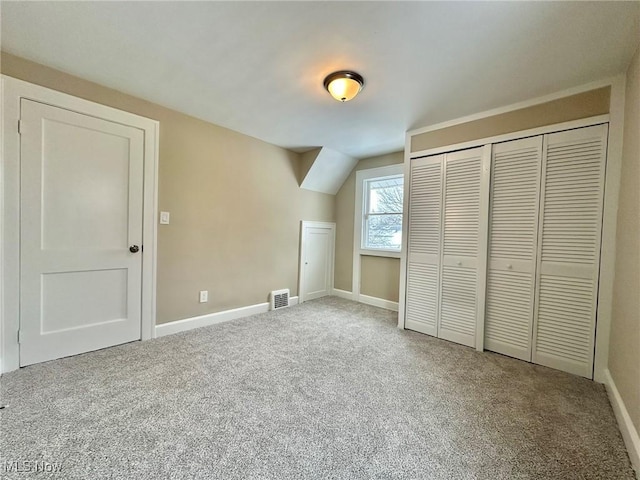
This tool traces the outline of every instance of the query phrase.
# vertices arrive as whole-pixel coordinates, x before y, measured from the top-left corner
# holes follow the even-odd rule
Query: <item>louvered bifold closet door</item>
[[[530,362],[532,338],[538,214],[543,137],[538,136],[493,145],[489,234],[489,251],[485,321],[485,349],[501,353]]]
[[[438,337],[470,346],[476,346],[476,331],[479,319],[479,298],[484,303],[484,289],[479,292],[479,281],[484,285],[486,254],[487,195],[488,181],[483,182],[483,167],[488,177],[487,146],[447,154],[445,158],[443,206],[443,225],[440,309],[438,331]]]
[[[405,327],[426,334],[437,336],[437,315],[438,309],[441,230],[442,174],[443,155],[411,160],[409,192],[408,249],[406,306]]]
[[[545,136],[543,167],[542,203],[540,213],[536,307],[534,321],[533,362],[592,378],[597,298],[607,137],[607,125],[598,125]]]

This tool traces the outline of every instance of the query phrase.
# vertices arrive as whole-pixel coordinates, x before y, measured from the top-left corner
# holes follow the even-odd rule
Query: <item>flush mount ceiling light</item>
[[[338,71],[327,76],[324,81],[324,88],[337,100],[343,102],[353,99],[360,91],[363,87],[364,83],[363,77],[357,73],[350,71]]]

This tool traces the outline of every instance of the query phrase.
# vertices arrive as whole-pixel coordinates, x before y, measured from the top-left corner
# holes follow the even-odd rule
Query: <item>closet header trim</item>
[[[609,114],[605,114],[572,121],[566,122],[525,130],[484,138],[456,144],[450,145],[410,153],[410,159],[413,160],[427,156],[445,153],[497,143],[563,131],[606,123],[610,121]]]

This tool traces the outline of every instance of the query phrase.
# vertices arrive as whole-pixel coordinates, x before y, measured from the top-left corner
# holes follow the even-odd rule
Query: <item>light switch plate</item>
[[[204,303],[208,302],[208,291],[200,291],[199,294],[200,303]]]
[[[160,224],[169,224],[170,222],[170,212],[160,212]]]

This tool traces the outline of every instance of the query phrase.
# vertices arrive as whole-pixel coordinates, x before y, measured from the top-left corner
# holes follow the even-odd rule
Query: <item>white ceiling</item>
[[[2,50],[172,108],[298,152],[322,146],[359,158],[403,149],[405,131],[550,93],[623,72],[640,40],[640,2],[464,2],[355,2],[2,2]],[[328,74],[339,69],[352,69],[365,76],[365,88],[356,99],[342,105],[323,91],[322,80]]]

